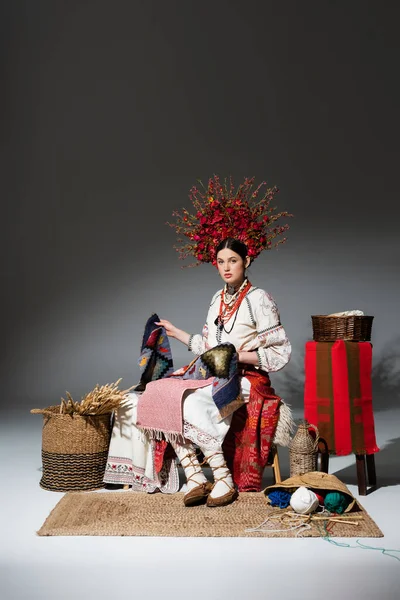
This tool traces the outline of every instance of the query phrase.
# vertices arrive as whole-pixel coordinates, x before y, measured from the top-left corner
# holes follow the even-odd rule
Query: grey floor
[[[360,542],[376,548],[397,549],[397,559],[380,551],[357,547],[356,539],[334,539],[347,545],[339,547],[321,539],[177,538],[92,537],[39,537],[35,533],[63,494],[42,490],[39,486],[41,462],[41,417],[26,412],[3,415],[0,427],[3,470],[1,501],[1,577],[0,598],[5,599],[100,599],[119,596],[125,598],[186,598],[207,600],[281,599],[291,598],[312,600],[349,599],[400,599],[400,409],[375,412],[376,435],[381,452],[376,455],[378,489],[363,497],[358,497],[354,455],[330,458],[330,470],[346,483],[384,533],[384,538],[363,538]],[[283,449],[280,454],[282,477],[289,477],[287,450]],[[266,484],[273,479],[269,468],[264,477]]]

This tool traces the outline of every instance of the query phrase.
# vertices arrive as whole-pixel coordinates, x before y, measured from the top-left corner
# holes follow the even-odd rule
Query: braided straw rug
[[[217,508],[209,508],[204,505],[190,508],[183,506],[183,493],[169,495],[160,493],[148,494],[129,491],[108,492],[69,492],[60,500],[38,532],[39,536],[154,536],[187,537],[296,537],[297,533],[303,537],[319,537],[324,535],[324,520],[311,521],[310,529],[286,529],[293,526],[293,518],[285,517],[282,523],[282,515],[288,511],[269,507],[264,493],[241,493],[238,500],[229,506]],[[382,533],[364,509],[357,505],[356,510],[341,517],[349,523],[331,523],[332,529],[329,535],[337,537],[383,537]],[[272,516],[260,531],[245,531],[259,527],[267,518]],[[273,531],[266,531],[267,527]]]

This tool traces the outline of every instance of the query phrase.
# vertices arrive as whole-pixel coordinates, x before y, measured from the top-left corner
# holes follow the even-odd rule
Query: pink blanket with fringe
[[[148,433],[152,437],[160,438],[161,432],[176,435],[183,435],[183,404],[182,399],[185,391],[204,387],[213,383],[214,378],[212,377],[205,380],[197,380],[169,378],[165,378],[148,383],[145,390],[139,399],[137,410],[137,425]]]

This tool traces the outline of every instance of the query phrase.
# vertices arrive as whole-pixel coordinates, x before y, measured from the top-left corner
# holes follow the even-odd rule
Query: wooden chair
[[[270,459],[267,464],[267,467],[271,467],[273,471],[274,481],[274,483],[279,483],[282,481],[280,467],[278,451],[276,444],[271,447]]]

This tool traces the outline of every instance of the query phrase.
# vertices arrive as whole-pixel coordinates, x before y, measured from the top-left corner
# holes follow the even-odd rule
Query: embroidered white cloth
[[[115,413],[115,417],[110,444],[104,479],[105,483],[124,485],[131,485],[133,491],[144,491],[150,493],[154,492],[158,489],[165,493],[176,493],[179,488],[179,479],[177,467],[175,461],[169,461],[166,466],[167,472],[156,473],[154,462],[154,442],[150,441],[136,426],[138,393],[128,393],[125,402]]]
[[[291,353],[291,346],[280,320],[278,308],[272,296],[260,288],[253,286],[246,295],[238,310],[225,325],[222,330],[214,323],[218,317],[222,290],[220,290],[213,296],[202,333],[191,337],[190,348],[195,354],[200,355],[205,351],[221,343],[229,342],[235,345],[237,351],[248,351],[257,350],[259,365],[265,372],[275,372],[281,369],[288,363]]]

